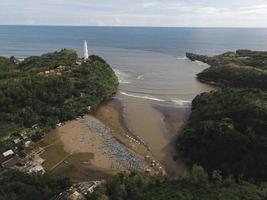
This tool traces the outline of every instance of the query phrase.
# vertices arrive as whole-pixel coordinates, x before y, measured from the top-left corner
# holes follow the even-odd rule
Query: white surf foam
[[[163,102],[166,100],[161,99],[151,96],[144,96],[131,94],[124,92],[119,92],[122,94],[126,96],[128,96],[138,98],[147,99],[157,101]]]
[[[145,99],[161,102],[167,102],[168,100],[161,99],[156,97],[150,96],[146,96],[131,94],[124,92],[120,91],[121,94],[127,96],[137,98]],[[190,107],[192,103],[191,101],[187,101],[179,99],[174,99],[176,100],[171,100],[171,102],[172,102],[179,106],[186,107]]]
[[[140,75],[135,79],[139,80],[143,80],[144,78],[144,74]]]
[[[177,100],[172,100],[172,102],[180,106],[191,106],[192,102],[190,101],[181,100],[179,99],[180,100],[175,99]]]
[[[119,71],[121,70],[115,69],[114,70],[114,71],[117,77],[118,77],[119,83],[127,84],[132,83],[128,80],[130,77],[130,75],[126,73]]]

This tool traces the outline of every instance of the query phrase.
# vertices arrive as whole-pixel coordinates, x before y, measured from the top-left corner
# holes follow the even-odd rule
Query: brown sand
[[[177,138],[177,130],[183,125],[182,121],[175,121],[172,116],[167,117],[165,113],[154,108],[150,101],[143,99],[136,98],[124,97],[124,100],[128,102],[124,108],[127,113],[126,117],[126,121],[127,125],[132,131],[143,139],[149,146],[152,153],[164,166],[166,170],[168,175],[173,176],[179,175],[183,175],[187,173],[187,169],[183,162],[180,159],[178,162],[173,159],[176,155],[175,142]],[[170,118],[173,120],[169,124]]]
[[[103,151],[102,147],[104,146],[103,139],[100,135],[84,127],[83,126],[78,120],[73,120],[68,122],[63,126],[57,129],[56,129],[55,133],[59,135],[60,139],[64,145],[64,150],[68,153],[72,154],[85,153],[92,153],[93,155],[93,159],[91,160],[91,164],[92,164],[99,167],[105,168],[109,170],[112,163],[116,161],[116,158],[109,156],[108,155],[103,153]],[[87,120],[92,121],[96,123],[102,123],[94,117],[90,115],[86,115],[84,118]]]
[[[53,170],[60,174],[70,177],[73,181],[77,181],[99,179],[105,178],[111,174],[117,173],[119,171],[111,169],[112,163],[116,162],[116,158],[103,153],[103,148],[104,144],[103,139],[100,135],[88,129],[78,120],[67,121],[63,126],[56,129],[51,133],[46,135],[41,141],[36,144],[36,148],[42,147],[46,149],[40,156],[45,159],[44,166],[46,170]],[[130,135],[133,137],[129,131],[124,128],[122,121],[122,108],[119,101],[113,100],[99,107],[98,111],[93,115],[87,115],[83,117],[86,119],[110,128],[114,137],[145,162],[144,156],[149,155],[152,159],[153,157],[150,151],[142,144],[138,144],[125,136]]]

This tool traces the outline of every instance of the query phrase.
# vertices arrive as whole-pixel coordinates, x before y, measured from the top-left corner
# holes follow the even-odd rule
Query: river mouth
[[[191,108],[191,103],[194,97],[200,93],[213,90],[214,88],[206,84],[199,82],[196,78],[196,74],[209,66],[202,63],[192,62],[183,57],[179,58],[164,54],[137,50],[115,49],[104,49],[95,52],[104,57],[110,63],[119,79],[119,90],[115,98],[119,99],[122,103],[123,107],[122,111],[123,121],[126,127],[135,135],[139,137],[148,145],[150,150],[157,160],[158,160],[165,166],[166,170],[169,175],[182,175],[186,173],[186,168],[182,161],[177,156],[175,145],[180,129],[188,118]],[[173,159],[176,155],[176,161]]]

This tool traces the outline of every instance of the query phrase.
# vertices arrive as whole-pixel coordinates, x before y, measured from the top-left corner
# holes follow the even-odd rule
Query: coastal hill
[[[201,55],[190,53],[186,54],[187,58],[193,61],[200,61],[206,63],[211,66],[197,75],[198,79],[201,81],[221,86],[227,86],[241,88],[260,88],[266,91],[267,87],[267,52],[254,51],[246,50],[238,50],[235,52],[229,52],[219,55],[211,57],[209,56]]]
[[[181,135],[177,141],[177,147],[178,151],[189,165],[197,164],[203,166],[210,176],[215,169],[221,171],[224,176],[233,176],[237,181],[241,178],[248,180],[267,182],[267,175],[266,171],[267,163],[267,148],[266,144],[267,138],[266,130],[267,126],[267,69],[267,52],[261,52],[245,50],[239,50],[235,52],[228,52],[217,56],[211,57],[188,53],[187,57],[193,61],[201,61],[210,65],[210,67],[197,75],[200,80],[208,83],[215,84],[221,87],[218,91],[214,91],[198,95],[192,102],[192,112],[189,119],[183,129]]]
[[[35,56],[29,57],[20,62],[13,57],[9,58],[0,57],[0,116],[0,152],[13,147],[12,137],[26,128],[35,128],[35,137],[38,137],[52,129],[59,123],[82,115],[95,108],[102,102],[110,98],[116,93],[118,84],[118,79],[110,66],[101,58],[97,56],[91,56],[88,61],[84,62],[80,61],[77,54],[74,50],[62,49],[61,51]]]
[[[220,170],[224,176],[234,176],[238,181],[241,177],[248,180],[253,179],[259,181],[267,181],[267,173],[266,169],[267,157],[267,149],[266,145],[267,137],[266,131],[267,125],[267,92],[256,89],[231,89],[226,89],[198,95],[192,102],[192,112],[188,121],[182,131],[182,135],[178,138],[177,143],[178,152],[182,155],[185,161],[190,165],[197,164],[203,166],[211,175],[214,170]]]

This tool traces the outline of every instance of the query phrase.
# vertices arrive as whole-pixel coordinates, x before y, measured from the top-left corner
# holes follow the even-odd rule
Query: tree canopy
[[[0,170],[0,186],[1,184],[0,191],[0,199],[5,200],[9,199],[10,200],[47,200],[51,198],[64,190],[70,186],[70,182],[68,178],[62,177],[50,172],[48,172],[42,175],[37,173],[29,174],[23,173],[19,171],[15,170]]]
[[[84,62],[81,64],[75,64],[78,58],[76,52],[72,50],[64,49],[61,51],[28,58],[17,64],[13,63],[11,59],[4,58],[0,59],[0,66],[11,65],[11,67],[0,67],[0,83],[0,130],[2,125],[2,130],[0,135],[0,139],[9,132],[13,132],[8,127],[30,127],[36,123],[44,130],[48,130],[55,127],[57,123],[75,118],[88,112],[88,107],[95,109],[100,103],[114,95],[116,93],[118,82],[117,78],[111,67],[101,58],[97,56],[91,56],[88,62]]]
[[[194,166],[191,175],[184,177],[166,179],[158,177],[152,177],[142,174],[133,172],[129,174],[121,174],[109,178],[106,184],[97,190],[93,195],[87,198],[91,200],[212,200],[216,199],[221,200],[262,200],[266,198],[266,187],[263,185],[261,186],[242,181],[238,183],[229,177],[223,178],[218,171],[214,171],[211,179],[208,178],[208,174],[204,171],[202,167]]]
[[[266,144],[267,140],[266,130],[267,126],[267,106],[266,108],[267,93],[263,91],[255,89],[225,89],[199,95],[192,101],[192,112],[189,120],[184,128],[181,136],[179,137],[177,145],[179,151],[188,163],[201,165],[211,173],[214,170],[221,170],[226,175],[233,175],[238,178],[243,176],[249,179],[253,179],[267,181],[267,148]]]
[[[235,52],[229,52],[219,55],[213,57],[188,53],[186,54],[189,59],[194,61],[197,60],[204,62],[211,66],[197,75],[198,79],[205,82],[216,84],[220,86],[227,86],[239,88],[260,88],[266,91],[267,87],[267,52],[263,52],[246,50],[238,50]]]

